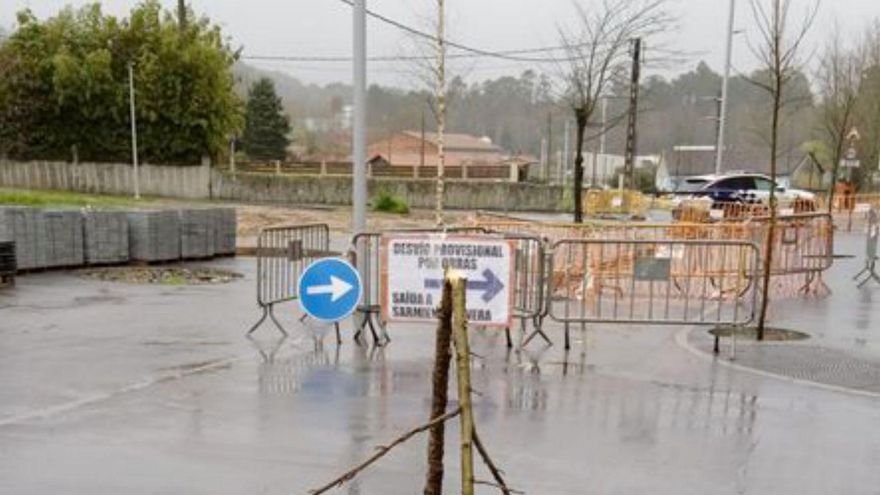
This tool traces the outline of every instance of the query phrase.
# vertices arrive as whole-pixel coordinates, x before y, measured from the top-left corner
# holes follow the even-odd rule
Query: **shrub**
[[[372,203],[374,211],[401,214],[405,214],[409,213],[409,207],[403,199],[387,192],[383,191],[374,199]]]

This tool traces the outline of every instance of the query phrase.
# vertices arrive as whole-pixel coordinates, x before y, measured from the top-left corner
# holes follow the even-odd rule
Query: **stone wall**
[[[213,199],[254,203],[350,205],[352,193],[350,177],[316,176],[277,176],[265,174],[238,174],[234,177],[225,173],[214,172],[212,182]],[[451,209],[479,209],[509,211],[562,211],[562,187],[525,183],[513,183],[505,181],[471,181],[454,180],[445,182],[445,206]],[[368,182],[368,194],[371,198],[384,191],[404,199],[411,208],[434,208],[436,181],[428,179],[371,178]]]
[[[240,202],[294,205],[349,205],[351,201],[351,176],[279,175],[263,173],[239,173],[235,175],[211,169],[208,163],[192,166],[161,166],[145,164],[139,167],[140,191],[142,195],[198,199],[212,199]],[[42,161],[20,162],[0,160],[0,187],[61,190],[101,194],[129,195],[133,194],[133,173],[130,164],[48,162]],[[505,211],[560,211],[563,206],[561,187],[527,183],[512,183],[505,180],[447,180],[445,190],[445,206],[450,209],[481,209]],[[373,177],[368,182],[370,198],[384,191],[403,198],[411,208],[434,208],[435,181],[429,177],[424,179]]]

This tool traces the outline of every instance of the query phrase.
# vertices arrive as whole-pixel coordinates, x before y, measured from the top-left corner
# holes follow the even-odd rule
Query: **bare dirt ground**
[[[315,223],[327,223],[333,233],[349,233],[351,226],[351,207],[323,208],[268,206],[239,204],[235,206],[237,210],[239,245],[255,245],[255,240],[261,229],[278,226]],[[376,212],[368,212],[368,230],[379,230],[434,227],[434,212],[430,210],[414,210],[404,215]],[[468,210],[445,213],[446,224],[451,225],[465,223],[471,214]]]

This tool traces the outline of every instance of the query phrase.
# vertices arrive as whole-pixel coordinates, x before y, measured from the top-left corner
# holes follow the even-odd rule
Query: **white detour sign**
[[[436,312],[441,302],[444,270],[448,268],[457,272],[467,279],[466,309],[469,321],[474,324],[489,326],[508,326],[511,322],[513,295],[512,289],[513,251],[511,242],[506,240],[468,237],[431,235],[393,235],[385,238],[383,243],[384,269],[382,275],[382,308],[385,321],[404,322],[436,322]]]

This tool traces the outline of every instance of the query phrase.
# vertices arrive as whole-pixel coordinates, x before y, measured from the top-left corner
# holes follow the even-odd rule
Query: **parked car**
[[[799,202],[812,202],[816,199],[813,193],[776,184],[767,176],[761,174],[743,173],[731,173],[720,175],[707,175],[690,177],[683,180],[675,194],[676,198],[680,200],[686,199],[705,198],[711,199],[714,204],[738,203],[743,204],[759,204],[768,202],[771,189],[775,188],[777,198],[780,205],[784,207]]]

